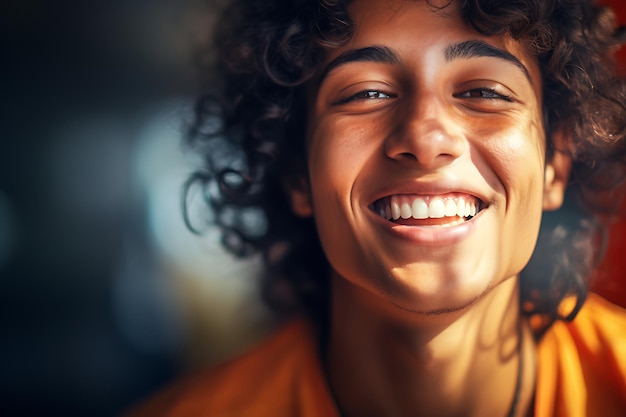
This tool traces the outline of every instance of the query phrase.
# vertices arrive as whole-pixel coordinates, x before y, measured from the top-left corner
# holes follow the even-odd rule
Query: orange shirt
[[[136,417],[154,417],[158,416],[179,417],[215,416],[224,417],[339,417],[324,377],[317,351],[317,342],[311,329],[303,320],[286,325],[281,331],[248,354],[221,366],[197,374],[175,384],[130,414]],[[535,417],[565,416],[570,417],[597,417],[626,416],[626,312],[597,296],[591,295],[573,323],[556,322],[544,336],[538,346],[538,367],[535,403]]]

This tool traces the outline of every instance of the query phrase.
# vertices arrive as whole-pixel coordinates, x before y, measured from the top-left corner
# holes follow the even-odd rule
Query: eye
[[[481,99],[494,100],[503,100],[509,102],[513,102],[511,96],[504,94],[498,93],[495,89],[489,88],[474,88],[461,93],[455,94],[454,93],[454,97],[459,98]]]
[[[397,97],[395,94],[386,93],[378,90],[362,90],[348,97],[339,100],[334,103],[337,104],[345,104],[351,102],[359,101],[364,100],[378,100],[389,99]]]

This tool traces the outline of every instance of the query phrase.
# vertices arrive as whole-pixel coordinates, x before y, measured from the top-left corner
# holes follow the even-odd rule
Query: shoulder
[[[566,412],[562,415],[621,415],[626,409],[626,310],[612,304],[596,295],[591,294],[582,309],[572,322],[556,322],[538,344],[538,363],[537,402],[547,403]],[[587,414],[580,414],[582,410],[586,410]]]
[[[318,410],[319,415],[331,415],[332,403],[328,394],[317,352],[317,344],[312,329],[305,321],[296,321],[287,325],[270,338],[244,356],[213,368],[202,371],[177,382],[129,414],[129,417],[158,416],[178,417],[187,416],[259,416],[270,415],[275,417],[292,416],[307,416],[313,411]],[[312,404],[316,407],[310,411]]]
[[[552,337],[563,343],[574,341],[579,349],[590,352],[590,358],[601,359],[595,358],[617,350],[622,352],[626,342],[626,310],[605,300],[592,292],[576,317],[572,322],[557,322],[547,333],[548,338]]]

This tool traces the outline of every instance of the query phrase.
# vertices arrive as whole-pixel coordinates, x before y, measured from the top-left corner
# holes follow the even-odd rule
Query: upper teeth
[[[466,217],[475,216],[477,212],[477,208],[478,204],[475,198],[470,196],[446,197],[436,197],[404,196],[393,196],[380,200],[375,204],[375,208],[380,216],[390,220],[407,219],[411,218],[418,219],[451,217],[450,216]]]

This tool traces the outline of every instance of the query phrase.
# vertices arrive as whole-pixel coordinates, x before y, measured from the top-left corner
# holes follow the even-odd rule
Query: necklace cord
[[[523,355],[522,350],[523,332],[521,320],[518,325],[518,336],[517,351],[519,359],[518,360],[518,368],[516,384],[514,395],[507,417],[515,417],[520,396],[523,376]]]

